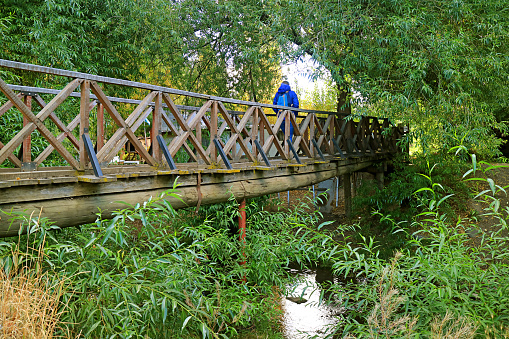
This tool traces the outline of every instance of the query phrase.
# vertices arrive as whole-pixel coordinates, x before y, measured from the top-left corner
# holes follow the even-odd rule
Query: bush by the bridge
[[[265,199],[252,199],[248,204],[248,233],[245,247],[239,242],[237,232],[231,231],[237,225],[238,205],[234,199],[225,204],[202,207],[198,214],[193,210],[176,211],[161,198],[155,198],[141,205],[133,206],[117,212],[112,220],[98,219],[96,223],[54,232],[47,231],[46,220],[32,219],[31,235],[5,241],[0,244],[1,266],[5,272],[15,273],[24,265],[39,270],[64,286],[58,310],[59,323],[55,335],[83,336],[87,338],[144,338],[237,337],[239,331],[257,324],[271,333],[270,326],[280,315],[274,307],[288,279],[283,269],[291,261],[307,262],[316,261],[321,251],[320,246],[312,246],[306,240],[311,237],[307,232],[296,234],[295,227],[302,223],[312,224],[318,220],[315,214],[300,213],[298,206],[293,212],[267,212],[262,209],[269,201]],[[245,252],[247,264],[241,265]],[[30,218],[19,216],[21,221]]]
[[[455,192],[447,192],[437,176],[425,175],[426,184],[414,193],[420,203],[419,212],[410,219],[411,223],[397,222],[389,215],[377,214],[384,222],[391,225],[392,233],[406,240],[388,260],[382,253],[388,245],[375,237],[360,236],[361,241],[347,240],[339,243],[334,255],[340,260],[335,260],[333,266],[336,273],[344,278],[344,285],[336,286],[336,292],[340,297],[345,311],[342,317],[345,321],[337,328],[337,333],[362,338],[415,338],[420,337],[443,338],[500,338],[509,336],[509,230],[507,224],[509,210],[501,205],[497,195],[506,194],[506,187],[499,186],[491,178],[490,171],[498,167],[477,163],[472,155],[473,166],[463,177],[485,184],[486,189],[473,199],[485,204],[483,217],[495,218],[496,223],[489,228],[481,227],[474,217],[466,217],[464,213],[456,214],[444,206]],[[363,232],[360,225],[358,231]]]

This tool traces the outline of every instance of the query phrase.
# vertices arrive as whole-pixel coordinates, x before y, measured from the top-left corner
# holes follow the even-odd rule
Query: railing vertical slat
[[[211,151],[210,155],[211,159],[214,163],[217,163],[217,151],[216,146],[213,140],[219,136],[217,136],[218,126],[218,105],[217,101],[213,101],[212,107],[211,108],[210,129],[210,137]],[[200,128],[200,124],[198,124],[196,128]]]
[[[88,132],[89,126],[89,121],[90,89],[90,81],[86,80],[81,83],[81,89],[80,112],[80,130],[79,153],[80,169],[83,170],[85,169],[88,163],[88,157],[87,153],[85,149],[85,141],[83,137]]]
[[[30,163],[31,161],[31,134],[27,135],[25,139],[23,140],[22,149],[23,154],[22,159],[23,163]],[[32,109],[32,96],[28,95],[24,95],[24,103],[31,111]],[[27,127],[25,126],[30,123],[30,121],[24,114],[23,117],[23,127]]]
[[[259,115],[258,117],[259,112],[258,109],[255,109],[252,116],[251,140],[251,147],[254,158],[257,158],[258,154],[258,151],[254,141],[258,138]]]
[[[105,136],[104,133],[105,129],[104,112],[104,108],[103,106],[100,102],[97,108],[97,145],[97,152],[99,152],[104,145],[104,140]]]
[[[157,136],[161,134],[162,111],[163,107],[162,106],[162,95],[160,91],[154,99],[155,101],[155,107],[152,114],[152,119],[151,132],[150,136],[152,151],[152,155],[156,161],[160,164],[162,163],[162,155],[160,146],[157,140]]]
[[[311,113],[312,115],[312,116],[309,127],[310,131],[309,134],[309,146],[311,157],[313,157],[315,156],[314,149],[312,141],[312,139],[315,139],[315,122],[317,119],[315,114]]]

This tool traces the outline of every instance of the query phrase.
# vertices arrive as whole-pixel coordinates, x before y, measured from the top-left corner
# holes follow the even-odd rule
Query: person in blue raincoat
[[[297,108],[299,107],[299,101],[296,93],[293,91],[291,89],[288,81],[283,81],[276,94],[275,95],[273,102],[274,105],[285,106]],[[293,130],[294,128],[292,124],[290,124],[290,141],[293,137]],[[285,121],[284,119],[280,127],[284,133],[285,126]],[[277,114],[281,111],[273,107],[274,112]],[[298,116],[298,112],[292,111],[296,118]]]

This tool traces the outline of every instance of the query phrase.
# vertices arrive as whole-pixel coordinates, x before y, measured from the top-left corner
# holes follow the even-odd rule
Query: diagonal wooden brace
[[[69,152],[46,127],[43,122],[45,118],[49,116],[72,92],[75,88],[79,86],[82,81],[81,79],[75,79],[70,83],[56,96],[51,101],[36,117],[27,106],[22,102],[2,79],[0,79],[0,89],[7,97],[31,122],[24,127],[19,133],[0,150],[0,164],[23,142],[23,140],[36,129],[38,129],[42,136],[46,138],[48,141],[62,156],[73,168],[77,169],[79,168],[79,164]]]
[[[105,108],[117,125],[123,129],[127,135],[127,137],[134,146],[142,158],[146,160],[148,164],[152,166],[156,166],[158,164],[155,160],[148,152],[135,135],[131,129],[122,118],[114,106],[106,96],[102,90],[99,86],[95,81],[91,81],[91,88],[92,92],[96,95],[99,101],[103,104]],[[107,147],[103,147],[104,150]]]

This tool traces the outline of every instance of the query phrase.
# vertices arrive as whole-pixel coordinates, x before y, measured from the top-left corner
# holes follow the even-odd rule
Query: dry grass
[[[17,247],[12,249],[10,265],[6,265],[6,260],[0,268],[0,338],[28,338],[47,339],[55,337],[54,333],[60,326],[59,321],[63,308],[60,300],[65,288],[65,281],[57,279],[43,272],[41,268],[43,256],[42,245],[36,249],[32,249],[30,253],[21,253],[18,242]]]
[[[51,279],[44,275],[39,275],[31,269],[27,268],[22,270],[15,275],[7,275],[2,271],[0,271],[0,338],[54,338],[53,334],[58,325],[60,316],[59,309],[60,296],[62,291],[62,282],[56,285],[51,285]]]

